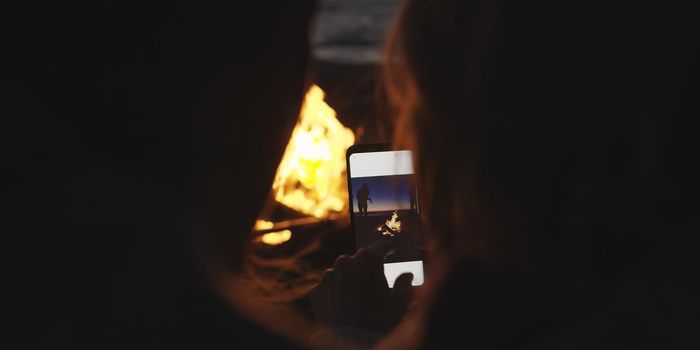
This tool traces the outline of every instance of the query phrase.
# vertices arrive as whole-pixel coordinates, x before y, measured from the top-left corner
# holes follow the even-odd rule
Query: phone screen
[[[377,241],[383,240],[391,243],[392,249],[384,259],[384,271],[389,287],[392,287],[397,277],[406,272],[413,273],[413,286],[422,285],[424,281],[423,252],[418,243],[420,239],[419,204],[415,184],[411,152],[406,150],[391,151],[385,150],[380,151],[351,148],[348,152],[348,183],[350,199],[350,211],[357,249],[366,247]]]

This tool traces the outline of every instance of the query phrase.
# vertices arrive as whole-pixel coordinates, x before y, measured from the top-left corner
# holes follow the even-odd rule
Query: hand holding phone
[[[383,257],[393,249],[389,243],[380,241],[360,250],[352,256],[341,255],[336,261],[333,268],[326,271],[321,281],[311,293],[311,302],[318,324],[323,328],[354,327],[378,333],[383,333],[395,327],[401,320],[409,304],[412,294],[411,280],[413,276],[409,274],[403,274],[395,281],[394,288],[388,288],[383,271]]]
[[[423,285],[423,251],[418,244],[420,230],[418,201],[414,184],[411,151],[392,151],[385,145],[355,145],[347,151],[348,186],[350,202],[350,213],[357,251],[352,257],[341,256],[335,261],[334,268],[326,271],[321,281],[312,292],[311,301],[319,326],[327,327],[351,326],[383,333],[399,323],[408,307],[412,292],[411,286]]]

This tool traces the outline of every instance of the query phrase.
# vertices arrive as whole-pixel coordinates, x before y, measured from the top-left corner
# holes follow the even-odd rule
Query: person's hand
[[[334,268],[326,271],[321,281],[311,293],[312,306],[318,323],[320,327],[334,328],[339,327],[355,327],[378,332],[386,332],[398,324],[401,320],[406,310],[412,295],[411,283],[413,278],[412,274],[408,273],[399,276],[395,282],[393,289],[389,288],[383,272],[383,257],[391,250],[391,245],[386,242],[378,242],[365,249],[361,249],[351,257],[343,255],[336,260]]]

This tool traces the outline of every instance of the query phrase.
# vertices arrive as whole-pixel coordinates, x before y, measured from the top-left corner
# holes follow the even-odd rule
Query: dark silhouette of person
[[[700,142],[695,115],[700,115],[697,99],[699,79],[697,1],[679,1],[672,6],[659,2],[604,2],[521,1],[405,0],[388,45],[385,80],[389,98],[397,113],[394,144],[407,145],[415,158],[417,183],[429,204],[420,209],[429,234],[431,262],[426,273],[434,288],[421,332],[408,332],[393,338],[418,349],[474,348],[481,349],[641,348],[645,349],[700,348],[698,307],[697,253],[699,170],[694,161]],[[375,315],[361,308],[367,303],[349,304],[341,280],[350,286],[358,279],[342,275],[360,271],[352,258],[329,270],[329,288],[318,292],[320,302],[338,300],[354,318],[328,317],[334,325],[358,324],[356,315]],[[380,271],[380,260],[375,261],[374,271]],[[341,296],[334,300],[328,292]]]
[[[367,183],[363,183],[361,188],[357,192],[356,198],[357,198],[358,209],[359,215],[363,216],[367,216],[368,206],[368,201],[372,202],[368,185]]]
[[[689,160],[698,149],[697,122],[687,116],[698,115],[698,39],[697,2],[681,1],[671,6],[657,2],[628,5],[625,1],[583,2],[539,1],[535,4],[514,1],[406,0],[390,41],[386,79],[402,131],[393,142],[412,145],[418,187],[430,194],[430,205],[422,209],[435,247],[433,258],[453,261],[428,310],[421,348],[552,348],[699,348],[698,314],[677,312],[699,307],[696,286],[691,289],[687,279],[698,264],[693,232],[697,232],[698,169]]]
[[[297,342],[268,330],[297,325],[278,315],[263,327],[232,300],[230,291],[240,291],[215,276],[240,276],[250,230],[268,192],[275,170],[299,113],[308,70],[308,34],[313,1],[217,2],[177,1],[146,1],[135,6],[118,1],[86,2],[68,0],[60,4],[46,3],[37,6],[21,3],[3,4],[0,36],[3,46],[0,86],[0,154],[5,180],[0,190],[3,280],[2,323],[8,325],[0,334],[0,348],[63,349],[122,348],[297,348]],[[19,34],[6,28],[28,28]]]
[[[413,186],[412,185],[409,192],[410,200],[410,210],[418,212],[417,211],[417,200],[416,196],[417,196],[416,192],[416,188]]]

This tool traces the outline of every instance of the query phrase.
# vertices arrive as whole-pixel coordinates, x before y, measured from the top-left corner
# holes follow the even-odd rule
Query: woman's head
[[[557,269],[605,269],[605,265],[636,261],[651,240],[648,227],[658,224],[659,183],[670,174],[662,167],[678,105],[684,98],[684,77],[688,73],[689,23],[685,8],[627,7],[612,2],[601,8],[587,3],[434,0],[405,2],[388,44],[385,80],[391,106],[396,113],[395,144],[414,150],[423,213],[436,248],[452,259],[468,257],[514,263],[527,267],[546,266]],[[591,264],[591,256],[600,261]]]

